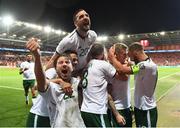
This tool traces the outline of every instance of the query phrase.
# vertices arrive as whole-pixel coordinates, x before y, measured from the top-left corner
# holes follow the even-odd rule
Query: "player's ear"
[[[74,26],[77,27],[78,27],[77,24],[77,20],[74,21]]]

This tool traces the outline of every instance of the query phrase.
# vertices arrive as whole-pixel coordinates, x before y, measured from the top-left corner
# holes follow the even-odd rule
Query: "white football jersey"
[[[23,80],[34,80],[35,79],[34,66],[34,62],[30,62],[26,61],[24,62],[22,62],[20,66],[20,68],[25,69],[25,68],[29,69],[25,71],[23,73]]]
[[[79,63],[77,67],[77,70],[84,68],[87,63],[86,59],[87,57],[87,55],[91,47],[94,43],[96,41],[97,35],[94,31],[90,30],[89,29],[87,37],[83,38],[78,34],[77,30],[75,30],[72,32],[62,40],[60,42],[56,49],[56,52],[60,54],[66,51],[67,50],[71,50],[76,51],[78,55]]]
[[[32,108],[30,110],[31,113],[42,116],[47,117],[49,117],[49,115],[46,103],[46,99],[45,99],[40,95],[38,95],[34,103],[33,104]]]
[[[82,84],[83,88],[83,102],[81,107],[81,111],[90,113],[99,114],[107,114],[108,98],[107,88],[108,80],[113,78],[115,76],[116,70],[111,64],[103,60],[98,60],[94,59],[89,62],[87,72],[84,74]]]
[[[40,94],[45,98],[46,98],[48,109],[50,117],[51,126],[54,127],[85,127],[83,120],[80,113],[78,102],[78,96],[77,87],[79,83],[79,80],[75,78],[72,78],[71,82],[73,89],[73,93],[71,97],[70,97],[66,95],[65,94],[60,86],[60,85],[50,82],[50,83],[46,92],[42,93],[41,91]]]
[[[137,64],[140,65],[140,69],[138,73],[136,74],[134,78],[135,82],[134,102],[136,108],[143,110],[147,110],[156,107],[155,94],[154,96],[157,81],[158,77],[157,65],[150,59],[148,57],[148,59]]]
[[[51,79],[56,78],[57,77],[57,73],[55,69],[56,68],[51,68],[45,71],[46,78]]]
[[[110,82],[111,84],[110,88],[111,92],[110,93],[114,101],[116,109],[119,110],[125,109],[130,107],[131,105],[131,101],[130,86],[130,76],[128,76],[128,80],[126,81],[120,80],[116,78],[112,78],[114,79]]]

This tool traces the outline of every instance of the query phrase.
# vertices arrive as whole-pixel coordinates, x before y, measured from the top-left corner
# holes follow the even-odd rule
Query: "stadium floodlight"
[[[56,29],[51,29],[51,33],[52,31],[54,34],[55,30]]]
[[[51,32],[52,28],[49,26],[45,26],[44,29],[44,31],[48,33]]]
[[[4,36],[5,36],[8,34],[6,33],[1,34]]]
[[[121,34],[117,37],[121,40],[123,40],[125,36],[123,35],[125,34]]]
[[[62,35],[66,35],[66,31],[65,33],[63,30]]]
[[[130,38],[130,35],[127,35],[128,38]]]
[[[59,35],[61,35],[62,31],[60,30],[56,30],[55,33]]]
[[[106,36],[98,36],[97,39],[97,41],[107,41],[108,37]]]
[[[5,25],[9,26],[10,25],[14,22],[13,18],[10,16],[6,16],[4,17],[3,17],[2,21]]]
[[[159,33],[161,34],[160,35],[164,36],[165,34],[165,32],[163,31]]]
[[[23,22],[19,21],[15,21],[15,22],[18,26],[22,26],[23,24]]]
[[[38,30],[42,30],[44,28],[42,26],[36,25],[35,29],[36,28]]]

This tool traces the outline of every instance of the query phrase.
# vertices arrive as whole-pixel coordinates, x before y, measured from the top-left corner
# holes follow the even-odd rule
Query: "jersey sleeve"
[[[25,66],[24,62],[20,64],[20,68],[23,69],[25,68]]]
[[[92,42],[95,42],[97,38],[97,34],[93,31],[92,32]]]
[[[105,61],[106,62],[104,66],[103,67],[105,71],[106,76],[110,78],[113,78],[114,77],[116,73],[116,69],[109,63]]]
[[[57,75],[55,68],[51,68],[47,70],[46,69],[45,76],[46,74],[46,78],[51,79],[55,78]]]
[[[71,39],[66,37],[62,39],[56,48],[56,53],[60,54],[71,48],[71,44],[72,45],[70,41],[70,40]]]

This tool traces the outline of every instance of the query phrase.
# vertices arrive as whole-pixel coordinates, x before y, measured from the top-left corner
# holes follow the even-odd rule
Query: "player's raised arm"
[[[41,61],[40,48],[40,46],[36,38],[33,38],[29,40],[26,45],[26,48],[30,50],[30,53],[31,51],[35,59],[35,67],[34,71],[35,69],[35,74],[37,82],[37,86],[38,90],[42,92],[46,90],[47,86],[47,84],[43,68]]]
[[[114,53],[115,51],[114,46],[113,46],[109,49],[108,56],[109,60],[113,65],[116,69],[118,73],[123,74],[121,73],[128,74],[134,74],[138,72],[139,71],[139,67],[137,65],[129,66],[125,66],[120,63],[117,59]]]

